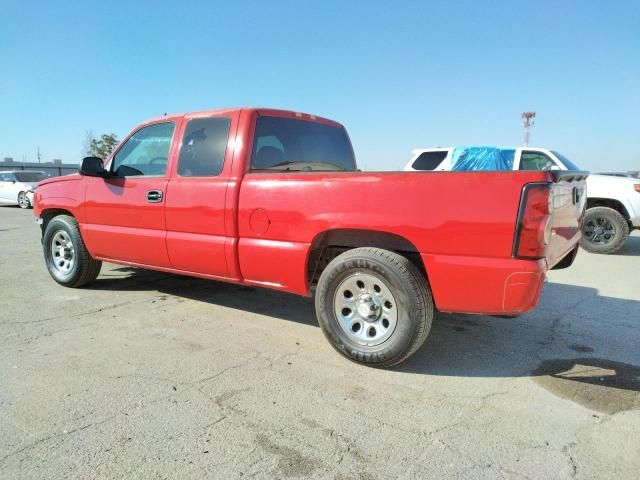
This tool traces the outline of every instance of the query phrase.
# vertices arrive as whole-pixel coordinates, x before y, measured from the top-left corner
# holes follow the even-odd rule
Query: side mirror
[[[107,177],[109,173],[104,167],[103,161],[100,157],[90,156],[83,158],[81,166],[79,170],[80,174],[85,176],[100,177]]]

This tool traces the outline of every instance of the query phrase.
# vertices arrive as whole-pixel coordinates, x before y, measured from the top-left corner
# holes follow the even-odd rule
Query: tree
[[[118,140],[115,134],[102,134],[100,138],[96,139],[93,135],[92,131],[86,131],[86,137],[85,142],[88,148],[85,147],[87,156],[96,156],[103,159],[107,158],[118,144]]]
[[[85,135],[84,139],[82,143],[81,157],[91,156],[91,146],[93,141],[95,141],[95,136],[93,130],[90,129],[85,131]]]

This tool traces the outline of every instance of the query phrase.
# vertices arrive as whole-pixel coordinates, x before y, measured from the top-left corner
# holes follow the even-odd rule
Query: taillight
[[[553,210],[553,196],[550,184],[546,183],[526,184],[522,193],[513,251],[513,256],[523,258],[541,258],[545,256],[545,248],[550,242],[552,233],[551,214]]]
[[[634,188],[636,192],[640,193],[640,183],[636,183],[635,185],[634,183]]]

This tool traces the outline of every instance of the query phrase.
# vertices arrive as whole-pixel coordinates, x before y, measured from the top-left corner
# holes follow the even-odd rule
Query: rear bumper
[[[510,258],[506,259],[421,254],[422,258],[427,271],[436,306],[440,311],[451,312],[488,314],[519,314],[533,309],[536,305],[541,293],[547,267],[546,260],[523,260]]]

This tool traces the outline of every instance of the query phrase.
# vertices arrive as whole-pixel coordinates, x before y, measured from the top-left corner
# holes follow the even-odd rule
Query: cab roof
[[[197,111],[168,114],[146,120],[143,124],[157,123],[163,121],[177,120],[186,117],[190,118],[195,117],[203,117],[217,115],[221,115],[238,113],[242,111],[246,111],[250,113],[254,112],[262,116],[276,116],[294,118],[319,122],[334,126],[343,127],[340,123],[327,118],[307,113],[297,111],[271,108],[267,107],[248,107],[237,107]]]

